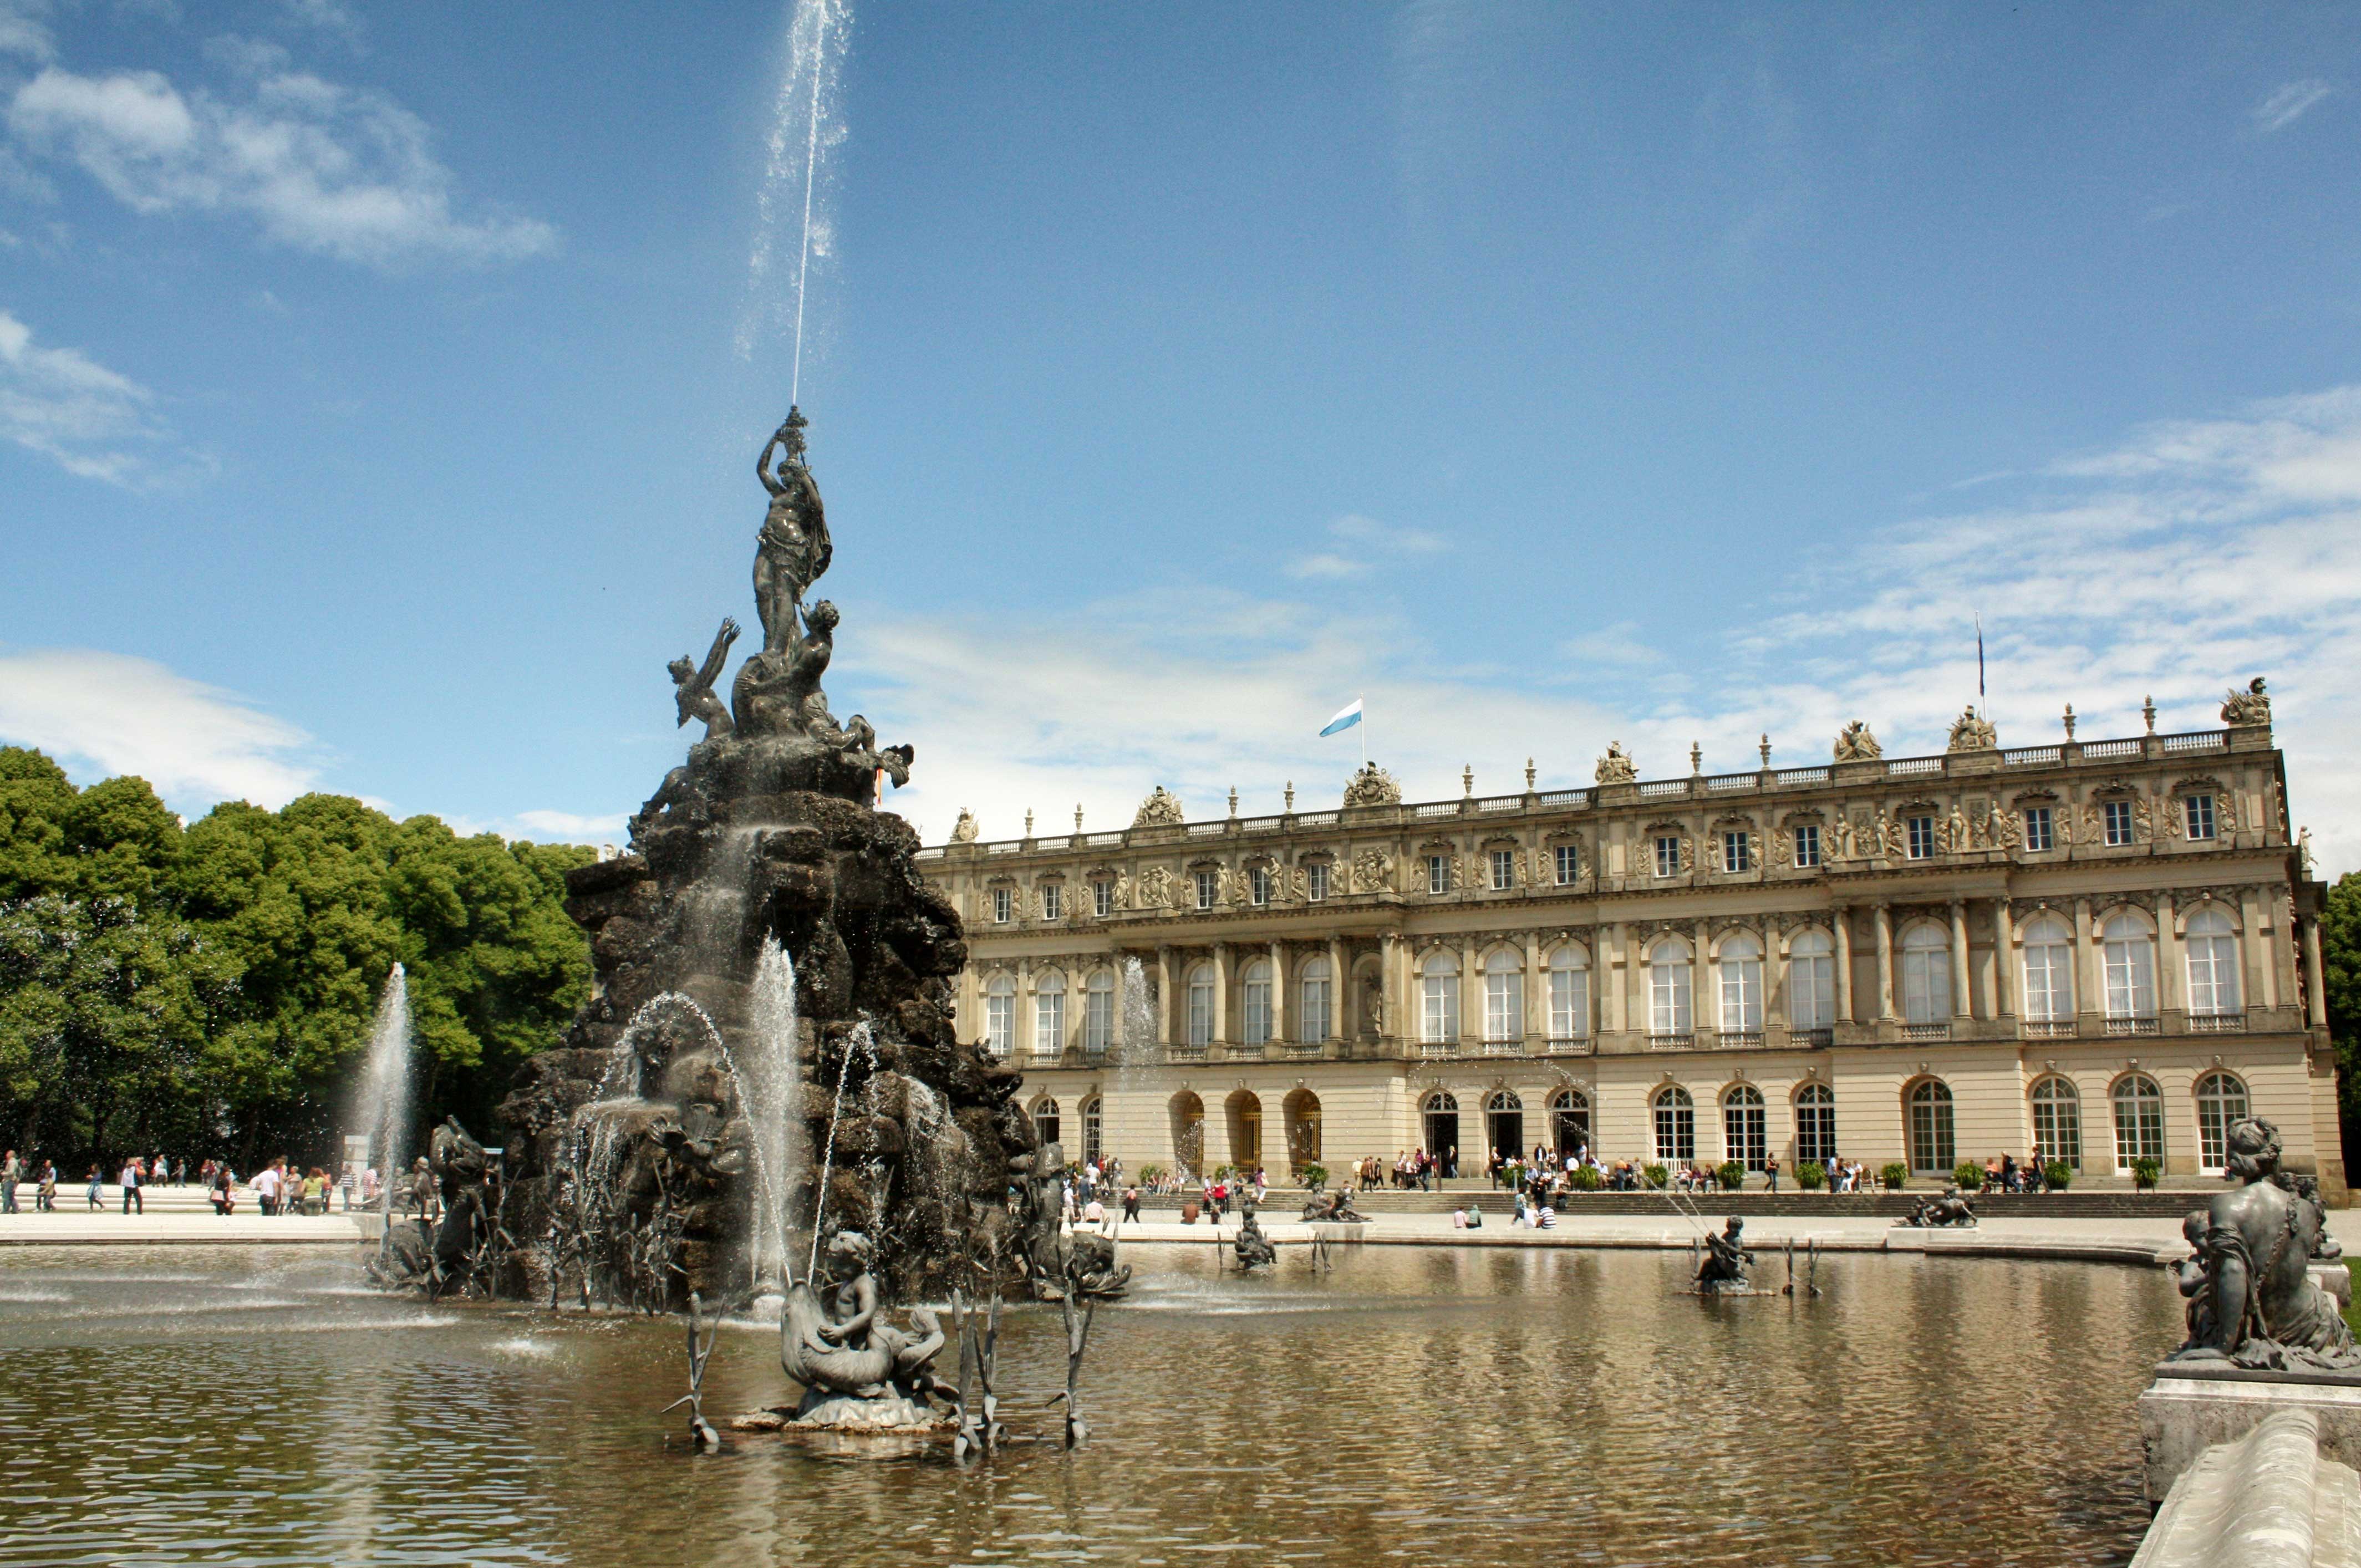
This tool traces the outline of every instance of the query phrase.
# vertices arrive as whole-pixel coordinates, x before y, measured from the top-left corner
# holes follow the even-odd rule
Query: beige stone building
[[[2290,830],[2284,767],[2259,682],[2225,703],[2220,729],[2125,738],[2059,743],[2007,750],[1971,709],[1943,755],[1886,759],[1864,725],[1850,725],[1823,766],[1742,772],[1644,781],[1617,747],[1599,762],[1592,788],[1502,794],[1407,805],[1384,772],[1365,768],[1335,805],[1261,817],[1193,820],[1160,788],[1126,828],[978,843],[970,818],[920,861],[966,918],[972,959],[958,985],[960,1030],[1023,1067],[1027,1105],[1073,1151],[1122,1155],[1131,1167],[1292,1166],[1452,1147],[1471,1172],[1487,1148],[1587,1147],[1605,1160],[1795,1165],[1832,1156],[1932,1174],[2005,1152],[2066,1158],[2090,1181],[2122,1182],[2143,1155],[2174,1176],[2219,1171],[2226,1123],[2250,1111],[2279,1124],[2292,1168],[2316,1168],[2334,1201],[2345,1191],[2316,922],[2323,893]]]

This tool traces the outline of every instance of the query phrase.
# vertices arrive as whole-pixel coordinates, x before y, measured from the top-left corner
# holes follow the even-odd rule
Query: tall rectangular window
[[[1085,1049],[1093,1053],[1103,1053],[1110,1048],[1114,1036],[1115,993],[1112,987],[1095,981],[1085,993]]]
[[[2184,814],[2187,837],[2192,840],[2210,840],[2216,838],[2214,799],[2211,795],[2193,795],[2184,798]]]
[[[2071,968],[2072,949],[2064,940],[2032,940],[2029,937],[2024,948],[2024,1017],[2032,1022],[2062,1022],[2073,1016]]]
[[[1331,982],[1323,961],[1316,972],[1307,971],[1301,985],[1301,1004],[1300,1020],[1300,1038],[1306,1042],[1323,1041],[1330,1036],[1331,1000]]]
[[[1657,1035],[1686,1035],[1690,1032],[1692,992],[1689,964],[1684,959],[1653,960],[1649,966],[1651,998],[1651,1032]]]
[[[1044,988],[1037,991],[1034,1003],[1036,1025],[1035,1053],[1039,1057],[1055,1058],[1062,1052],[1064,1042],[1064,1008],[1065,995],[1062,988],[1055,990]]]
[[[1427,891],[1432,895],[1440,895],[1448,889],[1448,862],[1446,857],[1437,854],[1426,856]]]
[[[1194,883],[1197,909],[1209,910],[1215,906],[1218,894],[1218,875],[1213,870],[1202,870],[1194,874]]]
[[[1722,835],[1723,868],[1726,872],[1742,872],[1751,871],[1752,863],[1751,834],[1744,831],[1725,831]]]
[[[1269,876],[1267,868],[1257,866],[1250,871],[1249,876],[1251,903],[1257,907],[1267,905],[1269,900]]]
[[[1107,880],[1102,879],[1092,883],[1094,915],[1102,918],[1109,916],[1113,908],[1113,883]]]
[[[998,887],[992,890],[993,906],[993,918],[995,923],[1005,924],[1010,922],[1012,911],[1012,890],[1005,887]]]
[[[1557,845],[1554,851],[1555,883],[1559,885],[1572,885],[1578,880],[1579,863],[1578,850],[1575,844]]]
[[[1665,879],[1677,875],[1680,869],[1680,839],[1673,836],[1658,836],[1654,841],[1655,876]]]
[[[1250,1046],[1267,1044],[1270,1038],[1271,980],[1258,976],[1246,980],[1242,988],[1244,1024],[1244,1043]]]
[[[2109,801],[2103,804],[2103,815],[2104,843],[2111,847],[2127,846],[2135,842],[2133,804],[2128,801]]]
[[[1006,1057],[1012,1048],[1014,1011],[1015,1001],[1013,992],[993,992],[986,995],[986,1043],[991,1054],[999,1057]]]
[[[1907,818],[1907,859],[1921,860],[1933,858],[1936,849],[1935,819],[1931,817],[1922,816]]]
[[[1210,1045],[1213,1036],[1214,985],[1209,966],[1192,976],[1188,987],[1187,997],[1188,1043],[1193,1046]]]
[[[1330,867],[1326,861],[1313,861],[1307,868],[1307,892],[1309,900],[1314,902],[1323,901],[1328,897]]]
[[[1489,856],[1491,889],[1495,891],[1512,890],[1514,883],[1513,851],[1506,850],[1494,850]]]
[[[1793,953],[1789,960],[1788,983],[1791,1025],[1799,1032],[1830,1028],[1834,1021],[1834,967],[1832,956],[1826,952]]]
[[[2053,820],[2051,808],[2048,806],[2032,806],[2025,810],[2025,847],[2028,851],[2044,852],[2054,848]]]
[[[1549,974],[1551,1018],[1551,1038],[1563,1040],[1581,1038],[1587,1034],[1587,970],[1577,968],[1553,968]]]
[[[1485,975],[1485,1040],[1491,1042],[1504,1042],[1520,1038],[1523,1032],[1522,1009],[1522,976],[1515,970],[1488,971]]]
[[[1049,883],[1043,886],[1041,890],[1042,915],[1045,920],[1056,920],[1060,917],[1062,890],[1060,884]]]
[[[1759,1032],[1763,1025],[1762,999],[1762,962],[1756,959],[1725,957],[1719,965],[1721,997],[1720,1028],[1726,1032]]]
[[[1795,863],[1800,869],[1817,868],[1821,862],[1819,828],[1816,825],[1797,825],[1794,829]]]

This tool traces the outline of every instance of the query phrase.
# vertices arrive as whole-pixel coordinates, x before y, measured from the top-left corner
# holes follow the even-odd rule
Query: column
[[[1890,905],[1882,901],[1873,905],[1878,987],[1878,1020],[1890,1021],[1894,1018],[1894,993],[1893,936]]]
[[[1606,994],[1606,1014],[1602,1024],[1602,1032],[1626,1033],[1629,1029],[1630,1017],[1626,996],[1626,928],[1620,921],[1609,927],[1610,947],[1601,948],[1595,956],[1602,971],[1600,978]]]
[[[2275,1008],[2279,1005],[2277,983],[2277,968],[2271,940],[2265,929],[2265,906],[2256,888],[2241,889],[2244,963],[2246,968],[2244,994],[2249,1007]]]
[[[2303,957],[2306,983],[2307,1022],[2313,1028],[2326,1027],[2326,1022],[2323,963],[2318,917],[2303,920]]]
[[[1849,1024],[1856,1022],[1852,992],[1852,956],[1850,941],[1850,908],[1844,905],[1838,905],[1831,911],[1835,947],[1835,966],[1836,1015],[1839,1022]]]
[[[1955,1018],[1971,1019],[1973,1013],[1968,962],[1968,938],[1963,901],[1955,899],[1949,905],[1953,1008]]]
[[[1344,1009],[1347,995],[1348,981],[1344,946],[1340,938],[1332,936],[1326,943],[1330,981],[1327,1038],[1344,1037]]]
[[[1269,1038],[1275,1044],[1290,1039],[1286,1022],[1288,1015],[1287,995],[1290,983],[1286,946],[1285,941],[1275,939],[1270,944],[1269,959],[1272,970],[1269,1011]]]
[[[2091,903],[2089,897],[2078,897],[2075,902],[2075,925],[2076,945],[2075,965],[2078,1013],[2086,1015],[2104,1014],[2103,981],[2098,960],[2099,951],[2094,937]]]
[[[1546,972],[1543,965],[1538,932],[1529,931],[1524,935],[1523,1031],[1530,1050],[1533,1041],[1546,1042],[1553,1032],[1550,1026],[1549,1002],[1546,990]]]
[[[1234,1043],[1236,1037],[1232,1026],[1230,1003],[1235,969],[1231,947],[1223,941],[1212,944],[1214,972],[1212,1038],[1218,1043]]]
[[[1028,1059],[1035,1037],[1035,1000],[1033,987],[1033,976],[1029,960],[1020,960],[1017,968],[1016,989],[1012,1024],[1011,1058],[1017,1060]]]
[[[1713,982],[1708,923],[1701,917],[1694,924],[1692,1026],[1693,1032],[1700,1036],[1708,1036],[1718,1030],[1720,1023],[1717,990]]]
[[[1381,1005],[1383,1032],[1405,1038],[1400,1009],[1400,1003],[1396,992],[1397,951],[1400,942],[1398,934],[1387,931],[1380,938],[1379,993]]]
[[[2157,1005],[2159,1015],[2168,1011],[2180,1011],[2186,1008],[2184,979],[2185,968],[2180,959],[2181,945],[2176,927],[2177,919],[2170,894],[2160,890],[2157,898]]]
[[[1461,970],[1459,1033],[1462,1041],[1481,1041],[1484,1037],[1485,1008],[1485,981],[1480,968],[1480,945],[1477,938],[1463,938],[1460,953]]]
[[[1991,994],[1988,998],[1994,1018],[2014,1016],[2015,997],[2013,923],[2010,901],[2004,897],[1994,901],[1993,916],[1995,949]]]
[[[1159,995],[1157,1016],[1158,1046],[1169,1045],[1179,1038],[1175,1025],[1177,1002],[1172,960],[1172,950],[1169,945],[1160,944],[1155,948]]]

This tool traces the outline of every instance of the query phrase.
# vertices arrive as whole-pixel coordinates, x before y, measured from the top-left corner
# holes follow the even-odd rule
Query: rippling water
[[[421,1303],[368,1293],[352,1262],[311,1249],[9,1249],[0,1259],[0,1563],[2125,1563],[2146,1525],[2132,1399],[2179,1332],[2179,1302],[2163,1273],[2079,1265],[1869,1257],[1823,1264],[1824,1300],[1688,1299],[1680,1255],[1367,1248],[1321,1276],[1290,1253],[1274,1279],[1216,1276],[1206,1250],[1137,1246],[1133,1300],[1100,1312],[1082,1383],[1094,1442],[1077,1455],[1030,1443],[961,1471],[939,1446],[881,1457],[749,1434],[714,1458],[685,1453],[656,1411],[686,1388],[678,1324]],[[1054,1433],[1063,1348],[1054,1315],[1021,1310],[1004,1328],[1005,1408],[1017,1431]],[[729,1331],[708,1368],[708,1410],[722,1414],[788,1398],[769,1331]]]

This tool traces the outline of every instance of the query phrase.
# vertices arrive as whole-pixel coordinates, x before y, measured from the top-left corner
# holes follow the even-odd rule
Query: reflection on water
[[[686,1387],[677,1324],[420,1304],[356,1292],[357,1266],[308,1249],[190,1249],[110,1274],[114,1249],[10,1249],[0,1279],[0,1563],[2125,1563],[2145,1526],[2132,1401],[2157,1356],[2179,1339],[2178,1301],[2163,1274],[2100,1266],[1891,1257],[1824,1262],[1827,1299],[1703,1301],[1676,1294],[1688,1266],[1679,1254],[1367,1249],[1342,1252],[1326,1276],[1290,1253],[1273,1279],[1216,1276],[1207,1250],[1138,1246],[1134,1299],[1100,1313],[1082,1384],[1094,1444],[1077,1455],[1030,1444],[961,1472],[940,1447],[881,1459],[749,1435],[715,1458],[665,1446],[660,1409]],[[1050,1434],[1063,1358],[1054,1315],[1013,1312],[1003,1335],[1013,1426]],[[708,1374],[708,1409],[726,1413],[789,1397],[766,1333],[727,1335]]]

